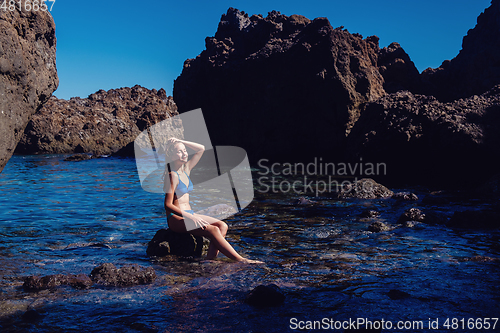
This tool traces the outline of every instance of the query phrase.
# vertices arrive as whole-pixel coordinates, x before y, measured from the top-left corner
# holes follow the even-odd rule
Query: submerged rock
[[[391,190],[369,178],[363,178],[352,183],[342,186],[341,191],[338,193],[338,197],[342,199],[349,198],[367,199],[388,198],[392,197],[394,193]]]
[[[51,14],[47,11],[38,10],[20,11],[16,5],[14,10],[8,10],[3,7],[0,11],[0,137],[0,173],[9,160],[22,136],[25,128],[33,114],[37,112],[57,88],[59,82],[56,67],[56,45],[55,24]]]
[[[386,294],[393,300],[398,300],[408,298],[412,297],[411,296],[410,294],[396,289],[392,289]]]
[[[156,278],[156,273],[152,267],[143,267],[135,264],[121,267],[123,268],[118,268],[114,265],[110,263],[105,263],[92,270],[90,277],[94,283],[101,284],[108,286],[128,286],[152,283]]]
[[[29,309],[31,310],[27,310],[22,316],[22,319],[24,322],[28,322],[32,323],[37,321],[41,319],[43,316],[37,311],[33,309]]]
[[[188,233],[176,233],[168,229],[160,229],[149,243],[146,252],[148,256],[163,257],[167,255],[176,255],[186,257],[199,257],[202,255],[204,244],[204,238],[200,236],[195,236]]]
[[[245,300],[246,303],[257,307],[263,307],[278,306],[284,303],[285,299],[285,295],[283,294],[278,286],[274,284],[269,284],[267,285],[260,285],[253,289],[247,296]]]

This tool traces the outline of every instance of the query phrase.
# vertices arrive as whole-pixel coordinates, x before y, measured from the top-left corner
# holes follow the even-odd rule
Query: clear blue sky
[[[301,14],[308,18],[327,17],[334,28],[342,25],[352,33],[358,32],[364,36],[376,35],[380,37],[380,47],[386,47],[392,42],[400,43],[421,72],[428,67],[438,67],[443,60],[453,58],[460,51],[463,36],[476,24],[477,16],[490,5],[490,0],[390,0],[384,1],[366,0],[284,1],[197,1],[109,0],[98,2],[87,2],[68,0],[57,0],[53,7],[52,14],[56,24],[57,48],[57,66],[60,84],[54,95],[60,98],[68,99],[75,96],[86,97],[97,90],[128,87],[138,84],[150,89],[164,88],[171,96],[174,80],[181,72],[184,60],[196,57],[204,48],[205,37],[214,35],[222,14],[231,6],[250,14],[262,14],[266,16],[269,11],[276,10],[286,15]]]

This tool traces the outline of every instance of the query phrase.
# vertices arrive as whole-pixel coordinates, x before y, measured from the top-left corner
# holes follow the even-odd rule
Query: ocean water
[[[377,233],[367,231],[368,225],[376,220],[395,226],[398,217],[408,208],[416,206],[450,216],[457,210],[474,209],[484,203],[474,200],[464,200],[437,206],[416,202],[398,203],[394,200],[338,200],[328,197],[308,197],[316,203],[313,207],[292,205],[299,196],[295,193],[260,193],[256,182],[256,197],[250,206],[226,221],[230,228],[227,239],[243,256],[264,261],[265,265],[245,265],[228,261],[221,256],[216,262],[170,257],[160,260],[146,256],[146,245],[158,229],[166,227],[163,196],[146,192],[140,187],[134,160],[111,157],[78,162],[64,162],[65,155],[39,155],[35,156],[13,156],[0,176],[0,332],[276,332],[313,330],[307,321],[338,322],[362,319],[392,322],[394,332],[424,332],[473,331],[468,324],[468,319],[498,318],[500,299],[500,232],[488,230],[454,230],[442,225],[422,225],[417,228],[403,228]],[[121,288],[97,286],[84,290],[63,287],[37,292],[25,292],[22,287],[25,276],[36,275],[91,273],[92,268],[109,261],[119,267],[130,263],[154,267],[158,277],[153,284]],[[256,308],[243,302],[247,293],[259,284],[277,284],[286,296],[284,304],[276,307]],[[357,216],[366,208],[377,209],[382,214],[376,219],[362,219]],[[423,329],[395,329],[399,321],[409,325],[422,323]],[[22,315],[32,308],[41,315],[35,320],[28,320]],[[421,199],[429,190],[416,188],[412,189]],[[439,320],[438,329],[429,329],[429,321]],[[404,297],[392,297],[395,289]],[[498,322],[495,328],[482,331],[499,331]]]

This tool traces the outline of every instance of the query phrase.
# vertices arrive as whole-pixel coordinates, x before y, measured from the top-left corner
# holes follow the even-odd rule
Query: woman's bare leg
[[[227,224],[224,222],[208,216],[203,216],[204,219],[212,225],[218,228],[223,238],[225,238],[226,234],[227,234],[228,228]],[[210,243],[207,253],[207,259],[211,260],[216,258],[219,252],[218,248],[214,245],[216,244],[211,242]]]
[[[261,261],[251,260],[241,257],[228,242],[224,238],[228,229],[227,224],[212,217],[204,216],[208,222],[212,222],[214,225],[209,225],[202,229],[201,228],[188,231],[192,234],[207,237],[210,241],[209,249],[207,255],[207,259],[214,259],[218,253],[219,250],[230,259],[250,263],[262,263]],[[184,219],[173,215],[168,221],[169,227],[175,232],[183,233],[187,231],[185,224]]]
[[[222,235],[220,230],[217,226],[209,225],[203,229],[199,229],[191,230],[190,233],[196,236],[202,236],[208,238],[213,246],[214,244],[215,249],[220,251],[226,256],[231,259],[237,261],[244,261],[245,259],[238,254]],[[207,255],[207,259],[214,259],[212,258]]]

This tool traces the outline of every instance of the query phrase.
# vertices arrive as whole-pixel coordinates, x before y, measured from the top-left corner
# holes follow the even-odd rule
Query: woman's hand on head
[[[168,143],[173,144],[178,143],[176,142],[180,142],[182,141],[174,137],[172,137],[168,139]]]

